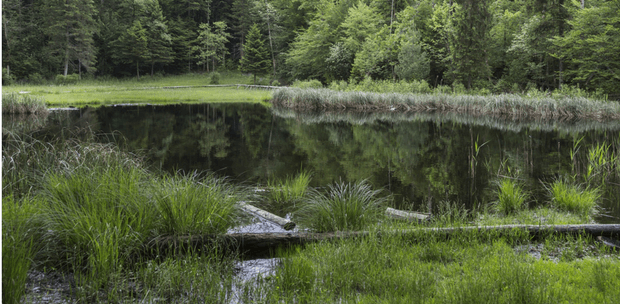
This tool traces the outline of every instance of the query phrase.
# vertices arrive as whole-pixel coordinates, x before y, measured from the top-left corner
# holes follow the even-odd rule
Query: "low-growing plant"
[[[282,210],[286,213],[293,211],[297,203],[302,200],[308,191],[309,184],[312,177],[311,173],[304,171],[302,171],[294,177],[288,177],[282,181],[269,181],[268,186],[269,190],[267,195],[268,203],[272,209]]]
[[[301,89],[316,88],[323,88],[323,85],[319,80],[313,79],[305,81],[303,81],[297,80],[293,82],[292,87],[301,88]]]
[[[550,193],[551,201],[556,208],[566,211],[573,212],[583,215],[588,216],[596,215],[598,212],[598,201],[601,195],[599,189],[584,189],[576,185],[572,185],[563,180],[560,179],[555,181],[549,186],[547,187]]]
[[[300,219],[301,224],[317,232],[344,231],[352,231],[364,229],[370,225],[375,224],[384,214],[387,198],[380,196],[380,190],[373,190],[369,184],[365,181],[354,183],[345,183],[343,182],[329,185],[325,193],[314,190],[310,191],[306,199],[301,203],[301,207],[297,214]]]
[[[214,84],[215,85],[220,83],[220,73],[216,72],[212,72],[208,75],[210,75],[210,84]]]
[[[498,212],[506,214],[511,214],[521,210],[525,207],[525,203],[528,195],[523,189],[519,183],[512,179],[505,178],[498,182],[498,188],[496,192],[498,199],[494,204],[494,209]]]

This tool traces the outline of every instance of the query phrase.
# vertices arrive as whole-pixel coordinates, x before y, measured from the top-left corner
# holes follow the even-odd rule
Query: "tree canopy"
[[[122,77],[142,74],[204,72],[216,69],[246,69],[244,63],[250,32],[257,28],[267,52],[271,73],[283,83],[314,78],[326,84],[335,81],[357,82],[367,78],[378,80],[424,80],[431,86],[460,84],[471,89],[487,89],[503,92],[525,91],[532,88],[551,90],[569,86],[607,94],[619,99],[620,1],[532,0],[400,0],[390,1],[368,0],[110,0],[103,1],[7,0],[2,2],[2,64],[7,80],[34,82],[72,73],[93,77],[104,76]]]

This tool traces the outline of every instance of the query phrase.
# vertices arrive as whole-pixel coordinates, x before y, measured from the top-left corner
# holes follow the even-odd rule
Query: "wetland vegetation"
[[[3,274],[4,302],[36,302],[48,297],[90,302],[151,301],[161,299],[177,302],[382,302],[477,302],[497,299],[501,302],[611,302],[619,296],[620,262],[617,253],[590,237],[552,236],[538,240],[516,230],[509,236],[464,232],[448,239],[431,234],[397,236],[380,231],[421,227],[452,227],[507,224],[577,224],[605,220],[601,215],[618,216],[617,196],[620,161],[618,155],[620,135],[593,130],[579,138],[571,132],[548,135],[561,142],[560,150],[548,158],[528,152],[548,146],[534,129],[521,130],[500,141],[503,148],[495,151],[497,132],[454,122],[408,121],[325,122],[278,118],[260,104],[169,106],[168,112],[160,112],[161,107],[108,107],[49,113],[44,124],[27,129],[3,127]],[[267,274],[243,280],[236,276],[239,255],[222,247],[206,247],[201,250],[156,249],[148,244],[162,238],[225,233],[241,223],[236,201],[255,201],[268,210],[299,222],[300,228],[315,231],[371,230],[370,236],[325,242],[275,251],[277,266]],[[449,137],[463,145],[435,162],[413,152],[430,144],[415,146],[400,133],[414,129],[419,136],[439,136],[440,141],[427,139],[431,145],[445,145]],[[386,206],[432,213],[431,219],[422,223],[391,220],[382,216]],[[380,141],[387,147],[377,159],[364,154],[371,146],[354,147],[356,132],[367,142]],[[529,178],[535,167],[561,157],[552,174],[535,183]],[[412,189],[421,189],[418,195],[407,191],[405,168],[429,162],[415,171],[428,173],[408,182]],[[447,178],[433,182],[432,177],[446,170],[454,177],[464,171],[464,183]],[[403,167],[395,161],[402,143],[408,143],[405,161],[414,162]],[[174,136],[167,144],[168,127],[181,128],[175,131],[195,141]],[[308,158],[299,164],[296,154],[287,155],[286,148],[303,152]],[[467,155],[454,168],[447,166],[464,149]],[[193,164],[210,165],[209,173],[201,173]],[[249,173],[239,160],[244,158],[255,170]],[[329,154],[308,155],[319,152],[330,142]],[[389,122],[392,133],[383,133],[381,125]],[[52,284],[58,293],[35,284]],[[179,152],[188,163],[175,162]],[[141,130],[125,122],[130,121],[143,126]],[[159,124],[147,124],[156,116]],[[177,148],[174,139],[185,143]],[[168,125],[166,121],[186,121]],[[151,141],[155,146],[140,146]]]

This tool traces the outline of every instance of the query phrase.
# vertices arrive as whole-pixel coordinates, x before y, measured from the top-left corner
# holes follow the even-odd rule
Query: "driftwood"
[[[254,214],[263,218],[278,225],[286,230],[291,230],[295,228],[296,224],[289,220],[263,210],[256,207],[248,204],[244,202],[240,202],[239,204],[244,211]]]
[[[403,220],[408,220],[423,221],[429,218],[430,214],[423,213],[411,211],[404,211],[391,208],[387,207],[385,214],[389,217],[396,219]]]
[[[185,247],[198,248],[209,248],[213,246],[222,246],[230,250],[237,250],[242,253],[254,256],[263,256],[274,252],[277,248],[295,245],[302,245],[314,242],[367,236],[372,233],[380,237],[384,235],[400,235],[404,237],[410,236],[414,239],[421,234],[432,234],[442,237],[458,236],[459,234],[470,232],[488,233],[495,237],[519,231],[526,233],[532,238],[539,238],[557,234],[588,235],[593,237],[620,238],[620,224],[592,225],[513,225],[491,226],[476,226],[445,228],[424,228],[400,230],[391,230],[372,232],[365,231],[351,232],[313,233],[307,232],[285,233],[246,233],[184,237],[164,237],[155,241],[154,245],[163,250],[176,249]]]

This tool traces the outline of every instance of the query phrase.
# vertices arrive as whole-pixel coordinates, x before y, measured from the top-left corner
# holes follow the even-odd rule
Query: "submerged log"
[[[404,211],[391,208],[388,207],[385,212],[387,216],[395,219],[406,220],[424,221],[430,217],[430,214],[423,213],[411,211]]]
[[[244,211],[254,214],[263,218],[278,225],[286,230],[291,230],[296,227],[296,223],[284,218],[278,216],[256,207],[248,204],[244,202],[240,202],[239,204]]]
[[[216,246],[222,246],[230,250],[234,250],[254,256],[260,256],[273,253],[277,248],[294,245],[302,245],[314,242],[367,236],[372,233],[380,237],[384,235],[397,235],[414,238],[421,235],[433,234],[443,237],[459,236],[465,233],[477,232],[483,234],[487,233],[494,237],[517,232],[527,233],[530,238],[541,238],[556,234],[588,235],[593,237],[620,238],[620,224],[610,224],[600,225],[592,224],[590,225],[522,225],[476,226],[441,228],[424,228],[400,230],[391,230],[371,232],[367,231],[319,233],[302,232],[290,233],[243,233],[218,235],[167,237],[159,238],[153,243],[160,249],[176,249],[184,247],[201,248]]]

